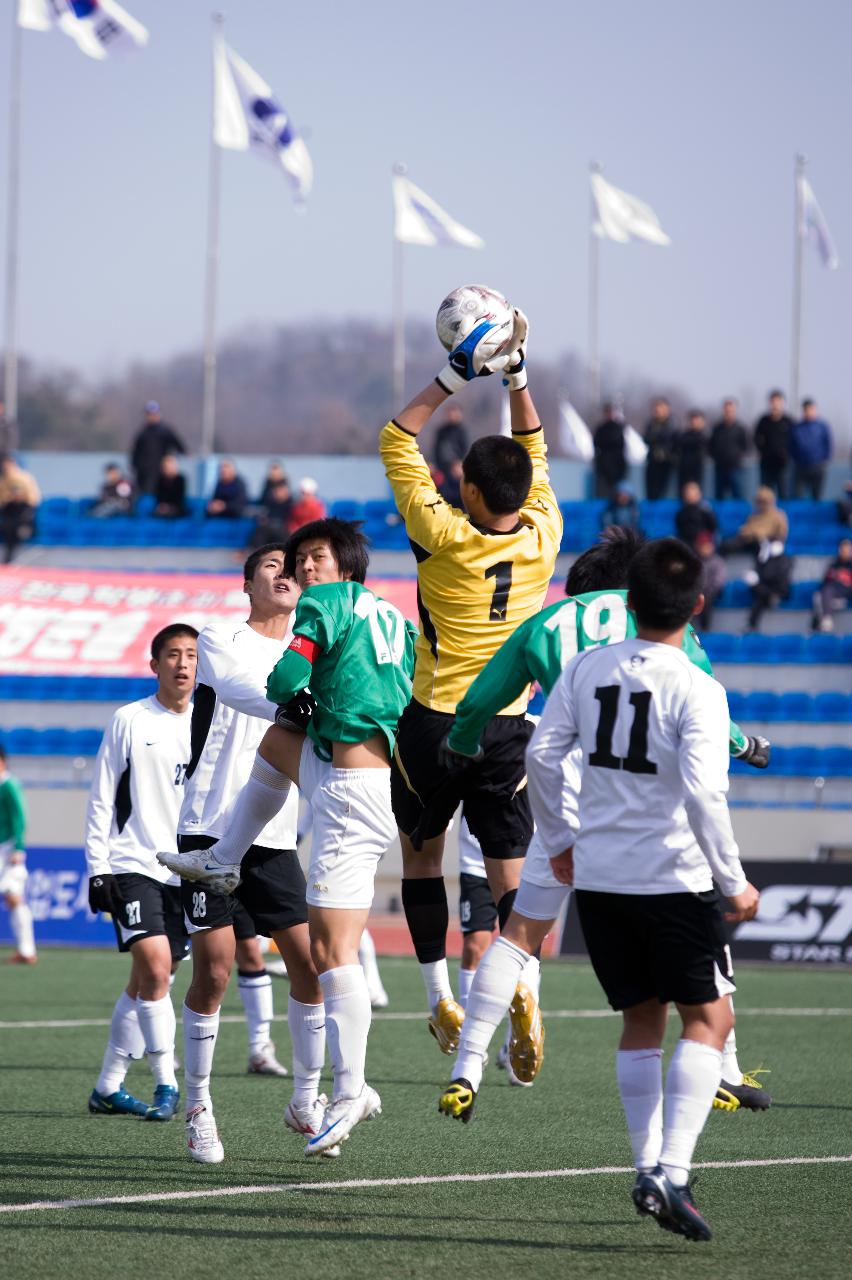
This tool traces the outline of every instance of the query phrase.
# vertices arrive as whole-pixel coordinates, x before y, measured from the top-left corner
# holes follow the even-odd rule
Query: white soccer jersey
[[[88,804],[86,823],[86,856],[89,877],[101,874],[138,873],[163,883],[178,884],[178,879],[156,861],[157,851],[175,852],[177,824],[190,752],[190,709],[180,714],[168,710],[154,695],[119,708],[108,725],[96,760]]]
[[[276,706],[265,697],[266,680],[290,641],[290,630],[282,641],[263,636],[246,624],[218,624],[211,624],[199,634],[197,676],[192,723],[192,750],[177,831],[183,835],[203,835],[217,838],[225,835],[236,798],[248,779],[259,744],[275,716]],[[293,786],[280,813],[259,834],[256,844],[273,849],[296,849],[297,841],[298,792]]]
[[[726,896],[744,891],[746,883],[727,808],[729,715],[724,687],[691,663],[681,649],[636,638],[581,653],[567,665],[552,691],[527,752],[529,790],[535,820],[548,857],[574,845],[574,880],[576,888],[630,894],[654,894],[710,890],[713,876]],[[583,757],[582,779],[566,784],[563,759],[579,743]]]

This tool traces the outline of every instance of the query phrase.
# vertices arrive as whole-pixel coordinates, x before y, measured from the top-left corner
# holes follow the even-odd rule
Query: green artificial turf
[[[433,1184],[255,1192],[227,1197],[0,1214],[0,1271],[11,1280],[60,1275],[85,1280],[212,1276],[214,1280],[433,1277],[689,1277],[755,1280],[810,1276],[831,1280],[851,1275],[852,1165],[839,1163],[704,1170],[698,1176],[696,1199],[716,1232],[712,1244],[688,1244],[634,1214],[629,1173]],[[127,974],[127,958],[105,953],[45,950],[37,967],[3,972],[0,1021],[103,1019],[104,1025],[56,1029],[0,1027],[0,1109],[3,1119],[0,1203],[187,1192],[191,1190],[630,1165],[629,1148],[614,1079],[613,1055],[619,1026],[616,1018],[547,1018],[546,1064],[533,1089],[511,1088],[493,1065],[488,1068],[473,1123],[464,1127],[437,1114],[437,1099],[452,1060],[440,1055],[424,1021],[377,1017],[371,1035],[367,1077],[383,1097],[384,1115],[356,1129],[338,1161],[306,1161],[300,1140],[281,1125],[290,1082],[246,1075],[247,1045],[244,1024],[222,1025],[213,1078],[215,1113],[227,1155],[222,1166],[198,1166],[185,1155],[183,1126],[87,1115],[85,1102],[97,1076],[111,1008]],[[752,968],[739,971],[738,1034],[742,1066],[773,1068],[764,1079],[775,1100],[768,1113],[711,1114],[696,1157],[705,1162],[852,1154],[852,1016],[787,1017],[748,1012],[762,1008],[852,1008],[850,978],[843,973]],[[546,963],[542,999],[544,1010],[601,1009],[601,994],[586,965]],[[393,1013],[423,1009],[423,990],[414,962],[387,959],[381,966]],[[153,1092],[146,1064],[134,1064],[127,1087],[145,1098]],[[284,1023],[275,1023],[280,1058],[289,1060],[289,1040]],[[275,982],[276,1014],[286,1012],[287,982]],[[189,976],[186,965],[173,992],[178,1010]],[[237,1015],[241,1007],[232,989],[223,1012]]]

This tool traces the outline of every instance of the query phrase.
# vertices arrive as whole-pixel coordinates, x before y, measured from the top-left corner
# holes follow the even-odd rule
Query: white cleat
[[[216,1164],[224,1161],[224,1148],[219,1138],[214,1118],[211,1112],[203,1105],[198,1105],[186,1113],[186,1128],[188,1151],[191,1158],[201,1163]]]
[[[288,977],[288,972],[284,960],[280,958],[276,959],[271,959],[267,957],[264,962],[264,966],[267,972],[272,976],[278,977],[283,979]]]
[[[324,1154],[328,1149],[346,1140],[354,1127],[362,1121],[372,1119],[381,1114],[381,1099],[377,1092],[366,1084],[357,1098],[342,1098],[332,1102],[325,1112],[320,1132],[309,1140],[305,1148],[305,1155],[311,1157]]]
[[[289,1074],[287,1068],[276,1059],[274,1042],[269,1041],[257,1051],[251,1054],[248,1062],[247,1073],[277,1076],[281,1077]]]
[[[187,881],[205,883],[215,892],[232,894],[241,882],[241,864],[220,864],[211,856],[214,846],[207,850],[201,850],[182,852],[158,852],[156,856],[159,863]]]
[[[380,983],[378,986],[368,988],[369,997],[372,1009],[383,1009],[388,1007],[390,1002],[387,993]]]
[[[327,1095],[323,1093],[319,1095],[312,1105],[298,1107],[291,1101],[286,1108],[284,1115],[284,1124],[298,1134],[310,1138],[317,1136],[321,1129],[325,1112],[328,1104]],[[340,1145],[335,1145],[321,1152],[325,1158],[336,1158],[341,1155]]]

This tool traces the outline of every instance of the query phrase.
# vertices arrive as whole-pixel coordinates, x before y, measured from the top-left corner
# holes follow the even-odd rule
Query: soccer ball
[[[480,323],[487,321],[495,325],[477,347],[487,360],[511,354],[514,329],[514,312],[512,306],[502,294],[486,286],[473,284],[459,287],[447,295],[440,305],[436,319],[437,337],[448,352],[459,346]]]

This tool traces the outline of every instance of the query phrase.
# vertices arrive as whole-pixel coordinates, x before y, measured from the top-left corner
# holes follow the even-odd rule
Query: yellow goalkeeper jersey
[[[476,526],[467,514],[451,506],[436,489],[416,438],[391,420],[380,433],[380,455],[417,562],[420,632],[415,648],[414,698],[429,709],[452,714],[476,675],[517,627],[541,608],[561,543],[562,519],[549,479],[543,430],[512,434],[530,453],[533,469],[531,490],[514,529],[500,533]],[[528,689],[500,713],[517,714],[526,710]]]

